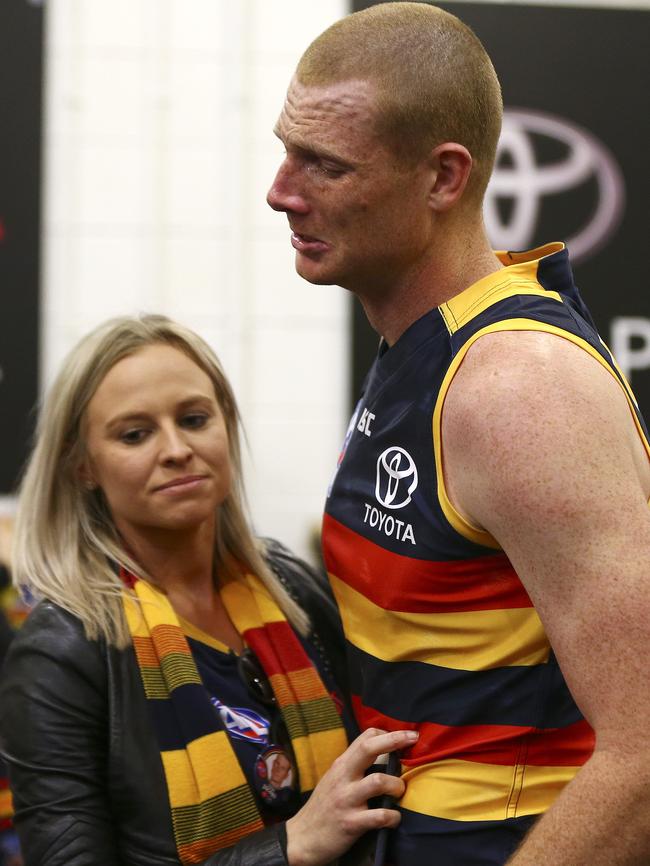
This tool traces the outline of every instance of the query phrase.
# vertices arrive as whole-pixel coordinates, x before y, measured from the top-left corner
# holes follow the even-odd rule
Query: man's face
[[[291,764],[287,757],[280,752],[276,757],[270,772],[270,782],[276,787],[281,787],[283,783],[287,778],[291,769]]]
[[[306,86],[293,79],[275,131],[286,148],[286,155],[266,199],[272,208],[286,213],[292,233],[291,242],[296,252],[296,269],[303,278],[317,284],[336,284],[360,292],[379,292],[400,282],[426,253],[431,233],[431,215],[428,204],[431,172],[426,160],[414,165],[404,164],[376,132],[376,112],[373,86],[367,81],[349,81],[321,87]]]

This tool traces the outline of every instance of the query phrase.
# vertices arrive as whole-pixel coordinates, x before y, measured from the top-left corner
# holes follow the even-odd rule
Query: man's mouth
[[[293,231],[291,235],[291,244],[299,253],[312,254],[321,253],[328,249],[328,245],[325,241],[310,235],[300,233]]]

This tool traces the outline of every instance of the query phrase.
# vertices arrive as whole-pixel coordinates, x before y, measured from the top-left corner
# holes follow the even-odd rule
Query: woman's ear
[[[76,474],[77,479],[82,487],[87,490],[90,491],[96,490],[99,486],[93,476],[88,460],[84,458],[77,467]]]
[[[429,202],[433,210],[440,212],[449,210],[461,199],[469,178],[472,166],[472,158],[470,153],[463,145],[453,142],[445,142],[433,149],[429,157],[434,173],[434,181],[429,192]]]

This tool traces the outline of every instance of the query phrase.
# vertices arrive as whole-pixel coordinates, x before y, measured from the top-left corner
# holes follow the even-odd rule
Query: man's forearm
[[[647,866],[650,862],[650,762],[630,753],[623,757],[603,752],[595,755],[567,787],[550,810],[544,815],[528,835],[519,849],[508,862],[507,866]]]

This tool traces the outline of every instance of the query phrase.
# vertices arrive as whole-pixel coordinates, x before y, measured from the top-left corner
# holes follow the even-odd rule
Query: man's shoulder
[[[613,440],[615,432],[619,443],[627,441],[627,433],[633,427],[626,395],[614,372],[578,345],[555,334],[519,331],[488,334],[476,341],[460,366],[446,396],[442,418],[442,431],[448,468],[466,463],[503,482],[511,480],[515,469],[521,483],[547,463],[562,467],[562,453],[566,460],[588,460],[589,453],[601,449],[604,440],[617,447]],[[571,447],[559,449],[560,442]]]
[[[522,409],[527,406],[537,411],[569,395],[576,397],[597,382],[606,390],[611,390],[623,399],[623,393],[610,368],[583,347],[560,335],[544,331],[505,330],[484,334],[471,345],[450,386],[449,405],[470,403],[472,409],[487,407],[496,403],[502,408]]]

